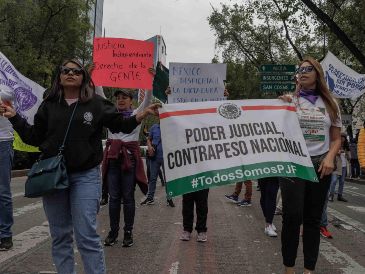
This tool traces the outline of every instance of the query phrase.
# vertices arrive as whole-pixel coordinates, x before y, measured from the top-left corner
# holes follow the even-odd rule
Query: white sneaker
[[[183,231],[180,237],[180,240],[185,241],[189,241],[191,238],[191,233],[187,231]]]
[[[275,232],[277,231],[277,229],[275,225],[273,224],[271,224],[272,227]]]
[[[269,236],[270,237],[277,237],[277,234],[274,230],[272,226],[272,225],[267,226],[269,227],[265,227],[265,234]]]

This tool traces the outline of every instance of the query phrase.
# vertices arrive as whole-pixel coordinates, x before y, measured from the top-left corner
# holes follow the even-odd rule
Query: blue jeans
[[[323,209],[320,225],[322,227],[327,227],[328,223],[327,211],[328,201],[328,196],[330,192],[328,190],[327,199],[326,198],[325,203]]]
[[[154,196],[156,188],[156,184],[159,171],[162,166],[163,170],[164,168],[163,158],[158,158],[156,157],[155,159],[151,159],[149,160],[150,168],[150,175],[148,179],[149,181],[148,185],[148,189],[147,198],[152,199],[154,199]]]
[[[335,174],[332,174],[331,183],[330,194],[332,194],[332,196],[335,192],[337,181],[338,179],[339,181],[339,185],[337,194],[340,195],[344,194],[343,193],[343,191],[345,180],[346,175],[347,171],[347,167],[342,167],[342,175],[339,176]]]
[[[121,171],[121,160],[109,160],[108,170],[107,175],[108,189],[109,195],[109,211],[110,223],[111,231],[116,238],[119,231],[120,216],[121,206],[121,200],[123,197],[123,207],[124,221],[125,225],[124,227],[124,231],[132,231],[134,223],[135,211],[135,199],[134,195],[135,189],[135,163],[134,159],[130,159],[133,165],[131,170],[127,171]]]
[[[13,154],[12,141],[0,141],[0,238],[11,237],[12,235],[11,228],[13,224],[13,213],[12,198],[10,186]]]
[[[69,173],[69,178],[70,186],[69,188],[43,197],[43,205],[49,224],[52,241],[52,255],[58,274],[68,274],[75,273],[74,251],[73,248],[73,233],[75,233],[75,238],[78,250],[80,252],[84,267],[84,272],[90,274],[102,274],[106,273],[104,254],[99,235],[96,233],[97,222],[96,218],[99,210],[99,202],[101,195],[101,179],[99,166],[82,172]]]

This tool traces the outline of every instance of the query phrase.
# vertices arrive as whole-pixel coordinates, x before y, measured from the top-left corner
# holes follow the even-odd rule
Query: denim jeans
[[[146,161],[147,173],[147,178],[149,181],[150,175],[150,161],[151,161],[149,157],[146,157]],[[162,185],[165,185],[166,184],[163,171],[161,169],[161,167],[158,173],[158,177],[160,178]]]
[[[162,166],[163,170],[164,168],[163,158],[157,158],[157,157],[154,159],[150,159],[149,163],[150,165],[150,174],[148,188],[147,198],[152,199],[154,198],[154,196],[156,188],[156,184],[159,171]]]
[[[11,228],[13,224],[13,213],[12,198],[10,186],[13,154],[12,141],[0,141],[0,238],[11,237],[12,235]]]
[[[328,223],[327,211],[328,201],[329,192],[328,190],[327,199],[326,198],[325,203],[323,209],[320,225],[322,227],[327,227]]]
[[[360,174],[360,167],[358,159],[352,159],[350,160],[351,166],[351,177],[354,178],[358,178]]]
[[[43,197],[43,205],[49,224],[52,241],[52,255],[58,274],[68,274],[75,273],[74,251],[73,248],[73,233],[75,233],[75,238],[78,250],[80,252],[84,267],[84,272],[90,274],[102,274],[106,273],[104,254],[99,235],[96,233],[97,223],[96,219],[99,209],[99,202],[101,194],[101,179],[99,166],[88,170],[69,174],[70,187],[69,188]]]
[[[343,191],[345,180],[345,179],[347,172],[347,167],[342,167],[342,175],[340,175],[332,174],[331,183],[330,194],[334,194],[335,192],[337,181],[337,180],[339,181],[339,185],[337,194],[340,195],[344,194],[343,193]]]
[[[134,195],[135,187],[135,161],[131,159],[133,165],[130,171],[121,171],[121,160],[111,160],[109,161],[107,177],[108,185],[108,189],[110,198],[109,203],[109,212],[111,232],[116,236],[118,236],[120,219],[121,203],[123,197],[123,207],[124,221],[125,225],[124,227],[124,231],[132,231],[134,223],[135,211],[135,199]]]

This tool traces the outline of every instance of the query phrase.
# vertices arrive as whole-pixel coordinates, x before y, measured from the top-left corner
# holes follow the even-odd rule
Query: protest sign
[[[328,86],[333,95],[338,98],[346,98],[355,99],[364,94],[365,90],[365,74],[360,74],[350,68],[344,64],[333,54],[329,51],[326,56],[321,63],[325,74],[325,78]]]
[[[169,83],[171,90],[171,95],[168,96],[168,102],[171,103],[199,102],[204,101],[220,101],[225,100],[224,93],[225,86],[224,85],[224,80],[226,80],[226,64],[188,63],[170,63],[169,72]]]
[[[16,112],[26,119],[29,124],[33,124],[34,116],[43,100],[43,94],[45,89],[36,83],[19,73],[9,60],[0,52],[0,89],[1,93],[11,97],[11,103],[15,106]]]
[[[95,66],[92,75],[93,80],[97,86],[104,86],[124,88],[131,88],[152,89],[153,76],[148,71],[149,68],[153,67],[153,43],[149,42],[129,39],[117,38],[95,38],[94,43],[93,58]]]
[[[173,138],[162,138],[164,161],[167,182],[167,192],[171,197],[212,187],[266,177],[297,177],[311,181],[318,182],[297,117],[295,106],[285,103],[280,100],[242,100],[238,101],[210,102],[201,102],[186,104],[165,104],[160,111],[160,116],[162,136],[173,136]]]
[[[28,123],[32,125],[34,120],[34,116],[43,100],[43,94],[45,89],[36,83],[19,73],[9,60],[0,52],[0,99],[2,98],[6,104],[13,105],[19,115],[26,119]],[[24,144],[19,135],[14,131],[14,139],[13,146],[15,150],[30,152],[39,152],[38,148]]]

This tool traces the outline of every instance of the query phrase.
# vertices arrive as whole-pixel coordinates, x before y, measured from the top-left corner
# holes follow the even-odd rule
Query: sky
[[[166,44],[167,54],[167,63],[172,62],[201,63],[210,63],[215,53],[215,38],[214,33],[210,28],[207,18],[212,12],[211,3],[215,8],[219,8],[221,2],[231,2],[228,0],[104,0],[104,6],[103,25],[106,37],[125,38],[144,40],[158,34],[162,35]]]

